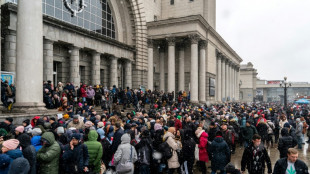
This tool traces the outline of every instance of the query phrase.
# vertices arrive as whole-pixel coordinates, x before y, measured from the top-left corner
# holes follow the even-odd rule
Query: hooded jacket
[[[208,143],[208,134],[203,130],[196,136],[199,138],[199,142],[198,146],[199,150],[199,161],[201,161],[208,162],[209,158],[208,157],[207,147]]]
[[[298,144],[294,144],[294,139],[290,136],[287,128],[283,128],[281,131],[281,133],[282,137],[280,139],[279,137],[278,149],[280,153],[280,158],[288,157],[287,156],[287,152],[289,148],[292,148]]]
[[[29,174],[36,174],[36,150],[34,146],[32,145],[31,144],[31,140],[29,136],[30,135],[25,134],[21,134],[18,139],[20,143],[21,148],[22,146],[22,151],[24,158],[28,160],[30,166],[30,170]]]
[[[101,143],[97,141],[98,135],[98,133],[94,130],[90,130],[89,134],[88,135],[88,142],[87,140],[84,144],[87,146],[89,158],[89,167],[93,168],[94,172],[100,172],[101,160],[103,152]]]
[[[131,139],[129,134],[123,134],[121,138],[121,144],[119,145],[117,150],[114,155],[114,161],[117,167],[118,164],[123,164],[127,162],[128,161],[132,161],[130,162],[135,163],[137,160],[137,154],[135,149],[131,144],[130,146],[130,141]],[[130,173],[127,174],[132,174],[134,171],[134,167],[132,164],[132,169]]]
[[[230,151],[229,147],[222,137],[221,136],[217,136],[219,137],[216,137],[210,146],[209,151],[212,154],[209,154],[212,162],[211,161],[211,165],[212,171],[223,170],[224,170],[224,168],[230,161]]]
[[[41,136],[33,136],[31,140],[31,144],[35,147],[36,152],[38,152],[42,147],[40,140],[41,140]]]
[[[42,139],[44,139],[49,142],[49,146],[43,146],[37,153],[37,161],[39,164],[39,168],[38,173],[43,174],[58,174],[59,163],[60,151],[61,150],[59,145],[55,140],[53,133],[49,132],[47,132],[42,135]]]
[[[14,149],[16,150],[11,150],[5,153],[6,154],[1,154],[0,157],[0,173],[3,174],[7,174],[13,161],[14,160],[20,157],[22,157],[22,152],[18,149]]]
[[[20,157],[12,161],[12,163],[9,170],[8,174],[25,174],[32,173],[28,171],[30,171],[30,166],[28,160],[22,157]]]
[[[180,166],[178,158],[177,150],[181,149],[180,148],[175,140],[175,136],[172,133],[168,132],[164,135],[163,139],[166,140],[166,141],[170,147],[171,147],[173,151],[172,156],[171,158],[167,160],[168,162],[168,167],[172,169],[175,168],[179,168]]]

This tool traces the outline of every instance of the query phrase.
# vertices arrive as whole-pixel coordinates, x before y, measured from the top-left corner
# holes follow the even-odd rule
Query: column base
[[[195,104],[199,104],[199,103],[198,99],[197,101],[190,100],[190,103]]]
[[[200,101],[198,102],[202,104],[206,104],[206,103],[205,99],[204,101]]]
[[[47,108],[46,108],[44,103],[28,102],[23,102],[21,103],[14,103],[13,105],[12,112],[17,113],[43,113],[47,112]]]

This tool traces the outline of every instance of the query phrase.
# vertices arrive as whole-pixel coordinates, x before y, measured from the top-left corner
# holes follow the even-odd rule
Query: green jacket
[[[39,169],[38,173],[43,174],[58,174],[59,164],[59,159],[61,150],[59,145],[55,139],[54,135],[50,132],[47,132],[43,134],[41,138],[44,139],[46,139],[51,145],[47,147],[48,146],[43,146],[37,153],[37,161],[39,164]]]
[[[252,138],[254,134],[257,134],[257,129],[252,125],[248,127],[247,126],[243,127],[242,134],[244,140],[248,142],[251,142]]]
[[[101,163],[101,159],[102,157],[103,151],[101,143],[97,141],[98,135],[98,134],[95,130],[91,130],[88,135],[88,141],[87,141],[83,144],[87,145],[89,157],[89,166],[92,167],[93,167],[94,172],[100,172]]]

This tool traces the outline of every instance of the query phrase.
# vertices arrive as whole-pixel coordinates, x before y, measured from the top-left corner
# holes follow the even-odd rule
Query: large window
[[[113,16],[107,0],[85,0],[85,3],[87,6],[82,13],[78,13],[76,17],[72,17],[70,12],[65,6],[63,0],[42,0],[43,13],[47,15],[68,23],[72,24],[97,33],[115,39],[115,28]],[[73,9],[78,9],[79,0],[75,0],[75,3],[71,4]],[[17,0],[6,0],[6,2],[10,2],[17,3]],[[69,3],[73,0],[68,0]]]

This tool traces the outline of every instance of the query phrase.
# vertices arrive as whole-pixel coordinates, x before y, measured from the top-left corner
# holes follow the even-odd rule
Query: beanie
[[[69,117],[69,115],[68,114],[64,114],[63,118],[66,119],[70,118]]]
[[[64,134],[64,127],[58,127],[57,130],[57,134]]]
[[[17,131],[21,133],[25,132],[24,131],[24,126],[19,126],[15,128],[15,131]]]
[[[80,133],[73,133],[71,139],[81,140],[80,139],[81,136]]]
[[[20,142],[16,139],[10,139],[6,141],[4,141],[2,145],[10,150],[14,150],[18,147],[19,143]]]
[[[89,128],[93,126],[93,123],[91,121],[87,121],[85,124],[85,128]]]
[[[13,118],[7,117],[5,120],[9,121],[11,124],[13,122]]]
[[[284,127],[289,128],[290,128],[290,124],[288,122],[284,124]]]
[[[104,127],[104,123],[102,122],[98,122],[97,127],[100,128]]]
[[[41,135],[42,134],[42,130],[39,128],[34,128],[31,132],[32,135],[34,136]]]

